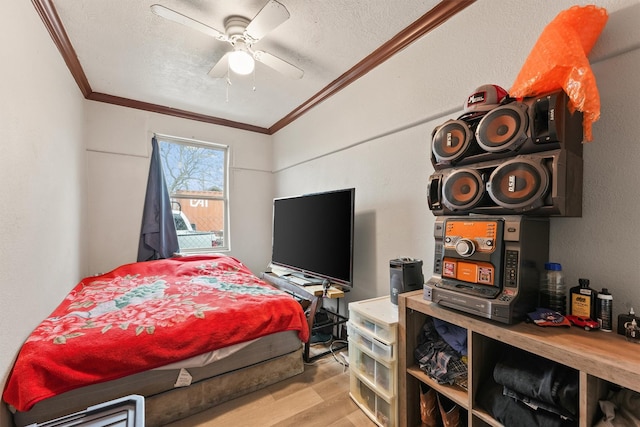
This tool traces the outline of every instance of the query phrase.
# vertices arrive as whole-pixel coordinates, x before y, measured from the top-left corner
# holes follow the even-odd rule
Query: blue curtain
[[[152,152],[142,219],[141,230],[137,261],[146,261],[154,259],[170,258],[179,248],[177,236],[172,213],[171,204],[162,169],[158,143],[155,136],[152,140]]]

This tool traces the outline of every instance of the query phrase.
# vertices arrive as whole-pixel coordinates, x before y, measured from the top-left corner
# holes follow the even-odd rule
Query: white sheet
[[[229,346],[186,359],[157,368],[154,370],[163,370],[182,369],[202,367],[225,358],[242,349],[258,339],[253,340]]]

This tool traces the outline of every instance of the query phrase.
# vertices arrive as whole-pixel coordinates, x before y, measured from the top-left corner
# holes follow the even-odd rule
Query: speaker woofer
[[[507,150],[516,151],[527,139],[528,118],[527,113],[528,107],[521,103],[515,102],[510,104],[504,105],[496,108],[487,113],[481,120],[476,130],[475,134],[478,145],[488,152],[506,151]]]
[[[544,201],[544,195],[548,189],[550,180],[549,172],[540,158],[523,158],[519,157],[502,164],[493,171],[486,186],[490,197],[497,204],[505,208],[521,211],[534,209],[543,205]]]
[[[435,157],[438,162],[452,162],[463,156],[470,146],[472,134],[467,124],[461,120],[449,120],[435,130],[432,137],[432,151]]]
[[[442,200],[443,204],[453,211],[470,209],[477,205],[484,195],[484,184],[481,175],[476,171],[472,169],[460,169],[454,171],[444,178],[442,189]]]

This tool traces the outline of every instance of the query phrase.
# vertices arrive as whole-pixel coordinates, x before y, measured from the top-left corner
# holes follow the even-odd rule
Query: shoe
[[[459,427],[460,423],[460,419],[459,408],[457,404],[444,396],[437,394],[438,408],[439,406],[440,413],[444,427]]]
[[[420,407],[421,427],[437,427],[438,416],[436,400],[436,391],[421,383],[419,387],[420,391]]]
[[[333,338],[331,334],[326,334],[318,332],[314,333],[313,333],[310,339],[310,343],[311,345],[320,344],[325,344],[331,342]]]

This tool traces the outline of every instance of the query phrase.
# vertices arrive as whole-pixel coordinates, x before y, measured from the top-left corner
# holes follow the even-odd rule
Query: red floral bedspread
[[[224,256],[192,256],[124,265],[107,274],[83,279],[68,295],[58,308],[33,331],[21,349],[3,393],[3,400],[20,411],[26,411],[39,401],[81,386],[107,381],[168,364],[216,349],[284,330],[296,330],[301,341],[308,341],[309,335],[306,318],[300,305],[289,295],[258,279],[239,260]]]

